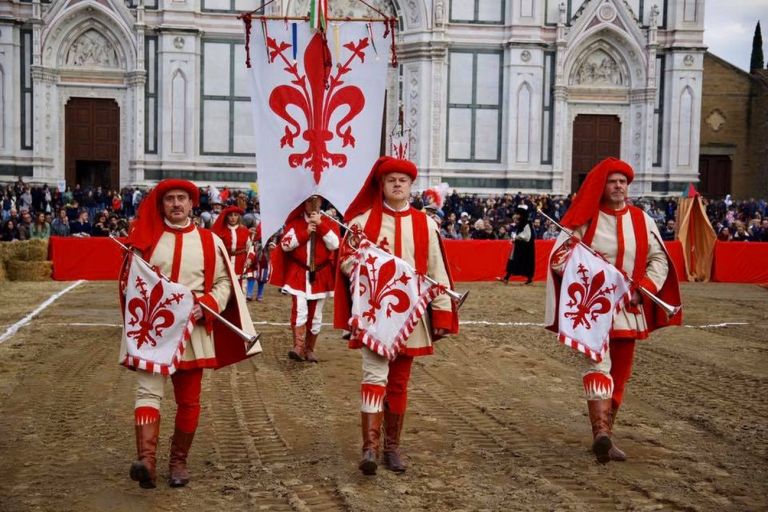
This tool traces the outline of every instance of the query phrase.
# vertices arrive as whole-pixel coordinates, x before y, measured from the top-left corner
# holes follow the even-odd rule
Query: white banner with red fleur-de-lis
[[[559,341],[584,354],[592,360],[601,362],[608,348],[610,331],[612,326],[614,311],[620,309],[629,291],[627,280],[614,266],[592,254],[580,244],[576,244],[565,266],[560,291],[558,317],[559,325]]]
[[[350,281],[350,288],[352,300],[350,326],[352,339],[361,341],[367,347],[378,354],[393,360],[406,345],[406,341],[425,312],[429,303],[438,295],[445,292],[445,287],[428,282],[423,275],[418,274],[407,262],[388,253],[367,240],[363,240],[358,249]]]
[[[141,258],[132,257],[125,289],[123,344],[128,350],[121,364],[128,367],[169,376],[175,372],[184,352],[186,342],[189,338],[194,325],[192,310],[194,306],[194,297],[191,291],[183,285],[165,280]]]
[[[319,194],[344,212],[360,189],[379,154],[387,69],[391,57],[390,28],[384,22],[333,22],[328,24],[326,34],[312,31],[309,23],[253,19],[249,40],[251,72],[253,87],[252,102],[254,133],[262,223],[262,240],[266,240],[281,227],[290,212],[310,195]]]

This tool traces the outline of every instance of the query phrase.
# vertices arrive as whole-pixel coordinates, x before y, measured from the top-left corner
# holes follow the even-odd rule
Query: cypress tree
[[[750,66],[750,71],[764,68],[763,42],[761,33],[760,22],[758,21],[754,32]]]

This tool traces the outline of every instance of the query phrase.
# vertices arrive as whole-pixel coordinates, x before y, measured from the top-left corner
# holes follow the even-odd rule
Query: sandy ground
[[[159,487],[144,491],[127,477],[135,451],[132,422],[134,375],[117,364],[120,331],[115,283],[84,283],[66,294],[0,345],[0,511],[415,510],[768,510],[768,290],[752,285],[688,284],[683,287],[686,327],[663,330],[639,345],[633,377],[615,429],[615,438],[631,459],[625,463],[596,464],[589,450],[590,429],[581,392],[579,356],[554,342],[554,336],[533,325],[497,325],[502,322],[541,323],[545,288],[541,285],[460,284],[473,292],[462,312],[462,334],[439,342],[436,356],[418,359],[414,366],[403,443],[411,468],[402,476],[383,470],[373,479],[356,471],[360,443],[358,403],[360,354],[347,349],[338,332],[326,327],[320,338],[320,365],[298,364],[285,359],[291,340],[286,326],[262,325],[264,353],[237,366],[205,374],[201,423],[190,456],[193,480],[186,489],[171,489],[166,485],[168,444],[174,410],[170,383],[166,390],[159,454]],[[0,287],[0,334],[47,298],[70,283],[3,283]],[[250,303],[255,322],[286,322],[290,301],[271,287],[264,303]],[[742,323],[724,327],[704,326],[723,322]],[[331,304],[325,305],[326,320],[331,319]]]

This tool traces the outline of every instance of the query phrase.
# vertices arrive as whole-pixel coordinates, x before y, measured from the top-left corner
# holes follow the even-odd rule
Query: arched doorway
[[[68,185],[72,186],[77,185],[119,189],[119,157],[120,117],[119,107],[115,101],[110,99],[80,98],[71,98],[65,108],[65,178]]]

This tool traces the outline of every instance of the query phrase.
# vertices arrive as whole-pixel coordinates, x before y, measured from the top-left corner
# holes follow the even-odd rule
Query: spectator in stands
[[[768,218],[763,218],[761,222],[760,227],[755,229],[753,233],[753,241],[768,242]]]
[[[461,240],[461,234],[457,232],[455,223],[446,222],[441,229],[441,234],[442,238],[446,239],[455,240]]]
[[[51,224],[51,236],[70,236],[70,231],[69,220],[67,216],[67,212],[65,208],[60,208],[58,211],[58,215]]]
[[[32,225],[32,216],[29,210],[25,210],[21,212],[21,220],[17,224],[18,231],[20,240],[29,240],[31,235],[30,233]]]
[[[96,222],[92,225],[91,236],[96,237],[109,237],[109,227],[107,219],[107,215],[103,213],[99,213],[96,217]]]
[[[50,238],[51,232],[51,228],[50,224],[46,221],[44,212],[41,211],[37,213],[35,221],[30,228],[30,239],[39,239],[46,240]]]
[[[559,231],[555,224],[548,222],[547,224],[547,228],[543,235],[542,234],[542,239],[547,240],[556,240],[559,235]]]
[[[2,233],[0,233],[0,241],[4,241],[6,242],[19,240],[19,234],[14,221],[9,219],[10,220],[5,221],[3,225]]]
[[[72,236],[81,237],[90,237],[92,232],[92,227],[89,221],[89,216],[88,211],[84,209],[80,212],[77,220],[70,223],[70,232]]]
[[[663,241],[673,241],[675,238],[675,220],[668,220],[665,225],[664,229],[660,233]]]
[[[722,241],[730,241],[731,239],[729,228],[724,226],[718,231],[717,240]]]
[[[128,224],[126,220],[118,218],[116,215],[111,215],[108,222],[109,226],[109,235],[116,237],[126,237],[128,234]]]
[[[731,241],[740,241],[742,242],[751,241],[751,237],[749,232],[747,230],[745,224],[741,221],[735,221],[734,223],[736,228],[731,238]]]
[[[542,239],[544,230],[544,228],[541,224],[541,219],[537,217],[533,220],[532,227],[531,225],[532,231],[533,239]]]
[[[10,211],[15,208],[15,200],[13,196],[5,192],[2,197],[2,220],[4,221],[8,219],[10,215]]]

